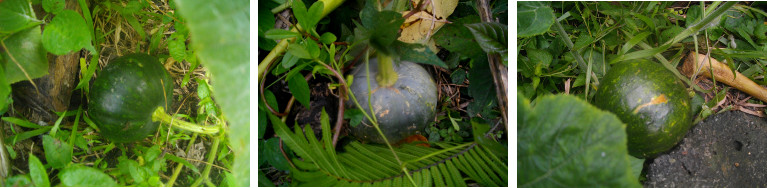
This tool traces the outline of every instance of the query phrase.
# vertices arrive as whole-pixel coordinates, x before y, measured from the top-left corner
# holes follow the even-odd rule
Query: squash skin
[[[686,91],[685,86],[673,73],[658,63],[642,61],[632,61],[618,64],[611,68],[603,78],[594,99],[597,107],[612,112],[627,125],[626,131],[628,136],[628,148],[631,155],[640,158],[653,158],[675,146],[686,134],[692,125],[692,119],[690,98]]]
[[[436,112],[437,94],[436,84],[426,70],[416,63],[405,61],[398,63],[392,62],[395,71],[399,76],[397,81],[391,87],[379,87],[375,77],[378,72],[377,59],[370,59],[369,64],[371,95],[370,101],[380,128],[390,143],[394,143],[425,129],[432,122]],[[362,109],[369,113],[371,109],[368,105],[367,75],[364,64],[356,66],[351,73],[354,77],[350,89],[354,94]],[[381,144],[385,143],[383,139],[366,117],[361,124],[351,128],[350,133],[361,140]],[[353,101],[346,101],[347,108],[357,108]]]
[[[152,121],[152,113],[159,107],[170,108],[173,100],[173,81],[170,75],[157,58],[144,54],[129,54],[112,60],[102,70],[92,84],[89,95],[89,107],[88,112],[89,116],[99,128],[102,136],[114,142],[121,143],[132,142],[142,139],[155,132],[159,126],[158,122]]]

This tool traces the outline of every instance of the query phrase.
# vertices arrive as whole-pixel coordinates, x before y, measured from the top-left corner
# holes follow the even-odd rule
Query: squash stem
[[[171,116],[166,113],[163,107],[159,107],[152,113],[152,121],[158,121],[169,124],[173,127],[179,129],[196,133],[212,135],[217,133],[220,131],[220,127],[216,126],[203,126],[189,122],[177,119],[175,119]]]
[[[398,75],[395,71],[393,67],[393,61],[391,57],[385,54],[379,52],[377,56],[378,58],[378,73],[376,76],[376,82],[377,80],[379,86],[382,87],[389,87],[393,85],[398,79]]]

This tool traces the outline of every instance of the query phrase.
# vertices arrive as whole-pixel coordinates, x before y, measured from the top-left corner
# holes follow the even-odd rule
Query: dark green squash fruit
[[[628,136],[628,148],[631,155],[640,158],[652,158],[674,147],[686,134],[692,124],[692,119],[690,97],[686,91],[685,86],[672,72],[657,63],[646,61],[631,61],[618,64],[612,67],[602,79],[593,102],[599,108],[612,112],[627,125],[626,131]]]
[[[159,107],[170,108],[173,98],[173,81],[170,75],[157,58],[144,54],[130,54],[111,60],[94,81],[91,87],[89,95],[89,116],[99,128],[102,136],[118,143],[130,142],[142,139],[154,133],[157,129],[159,123],[152,120],[152,113]]]
[[[369,59],[370,87],[371,95],[368,99],[368,89],[367,74],[365,70],[366,65],[359,65],[351,72],[353,79],[350,89],[354,94],[362,109],[370,113],[369,100],[380,128],[390,143],[396,142],[425,129],[433,119],[436,111],[437,95],[436,84],[426,70],[416,63],[404,61],[392,65],[398,77],[393,85],[381,88],[376,80],[376,75],[380,73],[377,59]],[[361,124],[351,128],[351,134],[362,140],[383,144],[384,140],[370,122],[366,118]],[[348,108],[356,108],[353,101],[347,101]]]

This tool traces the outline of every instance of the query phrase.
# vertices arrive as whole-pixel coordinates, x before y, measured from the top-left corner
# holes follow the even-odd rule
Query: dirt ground
[[[654,159],[648,159],[645,163],[646,180],[643,185],[647,187],[767,187],[767,146],[767,122],[764,118],[737,111],[729,111],[711,116],[693,127],[679,144],[669,152]]]

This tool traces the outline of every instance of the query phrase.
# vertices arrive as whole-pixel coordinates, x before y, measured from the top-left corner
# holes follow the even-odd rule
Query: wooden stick
[[[703,54],[696,54],[695,52],[691,52],[688,56],[681,70],[690,78],[695,72],[708,78],[712,78],[711,73],[712,71],[717,81],[722,82],[757,98],[764,102],[767,102],[767,89],[755,83],[747,77],[736,71],[731,70],[726,64],[720,62],[715,59],[711,58],[709,63],[707,56]],[[695,63],[696,59],[696,55],[698,63]]]

